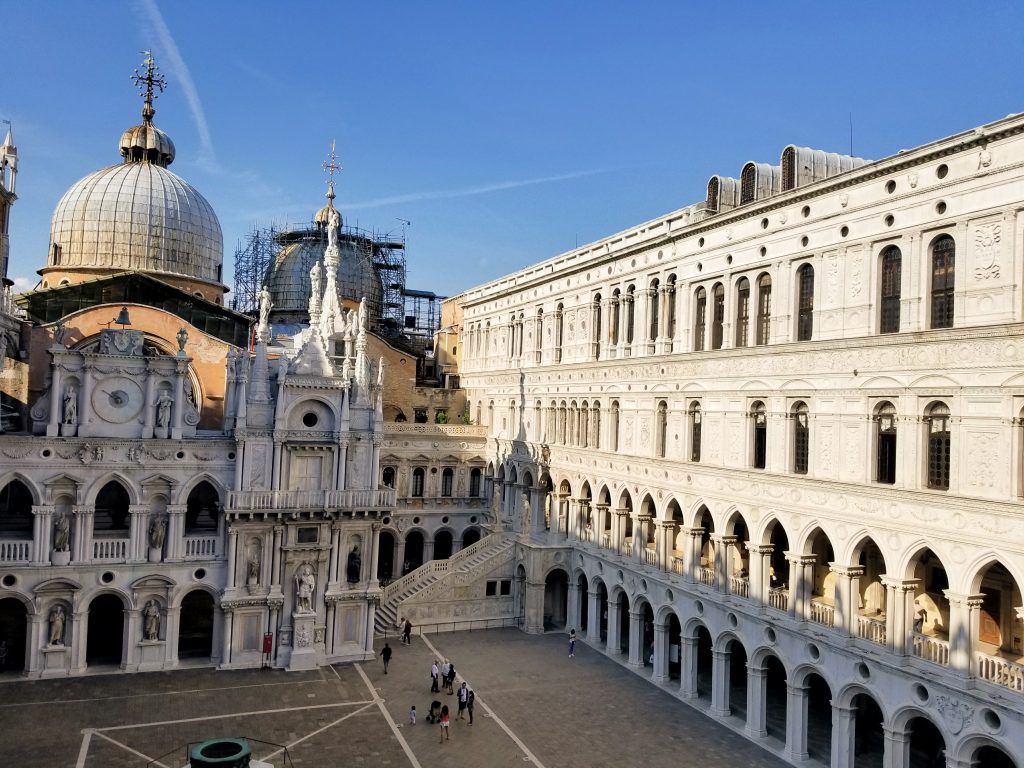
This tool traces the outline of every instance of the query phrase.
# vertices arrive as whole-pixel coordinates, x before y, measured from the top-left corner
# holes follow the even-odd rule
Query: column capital
[[[42,505],[32,505],[31,510],[32,514],[38,516],[51,515],[55,513],[55,506],[51,504],[44,504]]]
[[[773,554],[775,550],[775,546],[771,544],[765,545],[748,545],[746,548],[749,553],[761,555],[769,555]]]
[[[729,544],[734,544],[739,541],[739,537],[735,535],[722,535],[712,534],[711,538],[713,541],[728,545]]]
[[[839,576],[845,576],[851,578],[859,577],[863,575],[864,571],[864,567],[859,565],[846,565],[833,562],[828,564],[831,572]]]
[[[899,578],[883,574],[879,578],[884,587],[906,592],[913,591],[921,584],[921,579],[907,579]]]
[[[985,594],[964,594],[956,593],[947,589],[942,591],[949,602],[951,606],[955,605],[967,607],[980,607],[985,597]]]
[[[791,552],[786,552],[785,555],[787,560],[793,565],[813,565],[818,563],[818,555],[807,555]]]

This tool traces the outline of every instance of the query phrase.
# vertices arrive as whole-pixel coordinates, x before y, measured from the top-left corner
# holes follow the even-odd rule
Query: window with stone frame
[[[889,402],[883,402],[877,408],[875,413],[876,431],[876,465],[875,478],[876,482],[893,485],[896,481],[898,460],[897,447],[897,412],[893,404]]]
[[[386,487],[391,488],[395,488],[396,472],[395,467],[384,467],[382,473],[382,484]]]
[[[748,346],[749,340],[750,285],[748,279],[744,277],[740,279],[737,285],[736,323],[735,346],[739,348]]]
[[[804,264],[797,270],[797,341],[804,341],[811,340],[813,333],[814,278],[814,270],[812,265]]]
[[[625,340],[627,344],[632,344],[634,340],[635,324],[635,285],[628,285],[625,298],[626,306],[625,335]]]
[[[659,323],[660,319],[659,314],[660,309],[659,304],[659,294],[660,284],[659,280],[654,279],[649,286],[649,321],[648,338],[651,342],[657,340],[659,335]]]
[[[620,411],[619,401],[612,401],[610,406],[609,427],[609,449],[612,451],[617,451],[619,447],[619,433]]]
[[[810,434],[809,429],[809,409],[805,402],[798,402],[793,409],[793,470],[795,474],[807,474],[809,465]]]
[[[712,321],[712,330],[711,349],[716,350],[721,349],[723,345],[724,311],[725,313],[724,298],[724,288],[722,284],[718,283],[713,287],[712,294],[713,298]]]
[[[758,298],[756,324],[756,332],[755,345],[767,345],[770,338],[771,308],[771,299],[772,283],[769,275],[763,274],[758,279]]]
[[[928,430],[927,483],[929,488],[939,490],[948,490],[950,475],[950,450],[951,444],[950,427],[950,409],[942,402],[933,404],[929,409],[925,421]]]
[[[688,414],[690,423],[690,460],[694,462],[701,462],[701,437],[702,415],[701,405],[697,400],[691,403]]]
[[[952,328],[954,324],[955,243],[950,235],[942,235],[936,239],[932,245],[931,264],[931,314],[930,325],[931,329]]]
[[[452,497],[453,486],[454,469],[447,467],[442,470],[441,487],[441,497]]]
[[[703,351],[705,342],[706,305],[707,301],[705,288],[701,287],[697,291],[695,295],[695,309],[694,332],[693,347],[694,351]]]
[[[413,470],[412,477],[411,497],[423,497],[424,493],[425,470],[421,467],[417,467]]]
[[[763,402],[757,401],[752,406],[750,411],[752,434],[751,458],[753,467],[759,469],[765,469],[767,454],[767,412]]]
[[[656,456],[663,459],[666,456],[667,448],[667,428],[668,424],[667,401],[662,400],[658,402],[656,417],[656,438],[655,442]]]
[[[481,468],[473,468],[470,473],[469,493],[470,497],[480,497],[482,490],[482,486],[481,482],[482,476]]]
[[[901,278],[901,250],[895,246],[889,246],[882,251],[881,260],[880,306],[880,322],[879,331],[883,334],[899,332],[900,326]]]

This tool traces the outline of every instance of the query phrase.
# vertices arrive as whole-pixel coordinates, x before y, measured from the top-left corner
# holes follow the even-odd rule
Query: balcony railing
[[[976,660],[978,677],[1018,692],[1024,692],[1024,665],[1006,660],[1000,657],[993,656],[977,651],[975,655]]]
[[[650,548],[644,548],[644,557],[646,564],[656,567],[658,566],[658,560],[657,553],[656,549]]]
[[[714,587],[716,583],[715,569],[711,567],[699,566],[697,571],[698,581],[702,584],[707,586]]]
[[[774,588],[769,590],[768,597],[769,606],[781,611],[788,611],[789,595],[788,590],[783,588]]]
[[[620,543],[619,548],[619,554],[624,557],[629,558],[632,556],[632,539],[627,538]]]
[[[735,576],[730,576],[730,592],[735,595],[745,598],[749,598],[749,581],[747,577]]]
[[[834,626],[834,606],[821,602],[812,600],[810,604],[810,615],[811,621],[830,627]]]
[[[859,637],[878,644],[885,645],[887,637],[885,621],[860,615],[856,616],[857,632]]]
[[[683,558],[674,555],[671,559],[671,571],[681,576],[685,575],[685,567]]]
[[[0,563],[11,563],[28,562],[31,555],[32,540],[0,540]]]
[[[375,489],[325,490],[304,491],[300,490],[238,491],[231,491],[228,496],[228,507],[229,511],[304,509],[374,509],[392,507],[396,504],[396,490],[389,488]]]
[[[185,538],[185,560],[214,559],[217,555],[217,548],[218,536],[189,536]]]
[[[126,560],[128,547],[129,543],[129,539],[103,539],[93,539],[93,547],[92,560],[96,562],[122,562]]]
[[[948,666],[949,662],[949,642],[943,639],[912,632],[912,645],[913,655],[933,663]]]
[[[611,547],[611,537],[610,533],[602,533],[600,539],[600,547],[608,549]]]

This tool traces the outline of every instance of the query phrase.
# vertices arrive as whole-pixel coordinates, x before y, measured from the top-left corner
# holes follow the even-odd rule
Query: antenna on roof
[[[853,156],[853,128],[852,111],[849,114],[849,137],[850,145],[849,152],[850,156]]]

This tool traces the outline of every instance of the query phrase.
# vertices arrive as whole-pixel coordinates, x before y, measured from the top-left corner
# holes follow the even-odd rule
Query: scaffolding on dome
[[[246,239],[238,244],[235,253],[234,291],[232,309],[255,316],[258,311],[258,296],[277,255],[287,244],[299,241],[311,241],[323,246],[310,249],[310,254],[304,258],[303,268],[307,273],[317,258],[321,258],[327,243],[326,232],[311,221],[305,225],[254,227]],[[404,235],[393,235],[346,225],[342,227],[339,239],[342,245],[348,243],[375,268],[381,287],[380,302],[368,299],[371,324],[386,335],[404,334],[406,264]],[[301,296],[301,303],[305,303],[307,296]]]

